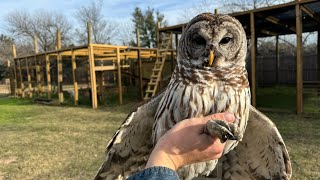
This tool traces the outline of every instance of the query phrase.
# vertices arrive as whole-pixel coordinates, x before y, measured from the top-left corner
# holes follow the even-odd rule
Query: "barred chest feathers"
[[[234,113],[237,119],[234,123],[238,128],[238,132],[241,138],[247,125],[251,98],[249,84],[247,78],[247,72],[245,68],[241,66],[235,66],[231,68],[218,68],[212,72],[205,69],[186,68],[178,65],[173,74],[170,82],[161,101],[160,102],[155,117],[155,122],[153,130],[153,140],[155,144],[158,139],[178,122],[185,119],[195,117],[200,117],[215,113],[224,112],[229,112]],[[199,174],[208,175],[215,167],[217,161],[205,162],[203,166],[199,166],[198,162],[196,167],[202,167],[204,167],[197,170],[189,166],[185,167],[181,170],[188,174],[190,170],[199,172],[190,172],[193,174]],[[239,142],[228,140],[224,150],[224,154],[227,153],[235,147]],[[181,177],[185,177],[188,175],[184,175]]]

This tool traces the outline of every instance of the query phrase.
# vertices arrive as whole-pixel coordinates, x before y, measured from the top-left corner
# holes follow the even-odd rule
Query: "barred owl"
[[[282,138],[274,124],[260,112],[251,106],[250,88],[245,67],[245,62],[247,47],[245,32],[240,23],[235,19],[227,15],[215,15],[208,13],[203,13],[192,19],[187,25],[179,41],[177,64],[173,73],[169,84],[165,90],[140,106],[129,115],[110,141],[106,149],[106,159],[99,170],[95,179],[123,179],[144,168],[145,164],[154,145],[161,136],[181,120],[196,117],[201,117],[212,113],[227,112],[234,113],[237,118],[230,130],[231,137],[227,139],[223,157],[219,159],[221,167],[217,172],[217,160],[210,161],[188,165],[178,169],[180,179],[192,179],[198,177],[208,177],[224,179],[289,179],[291,175],[291,166],[289,156]]]

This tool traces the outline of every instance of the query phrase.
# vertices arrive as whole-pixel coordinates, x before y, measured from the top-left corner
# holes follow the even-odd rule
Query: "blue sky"
[[[200,2],[204,0],[144,0],[104,0],[103,12],[105,17],[114,20],[119,20],[119,21],[131,19],[131,14],[134,8],[137,6],[145,10],[148,6],[160,11],[165,15],[166,19],[171,26],[180,22],[179,18],[183,12],[187,12],[194,7],[197,2]],[[84,6],[90,3],[90,0],[0,0],[0,5],[1,9],[0,14],[0,33],[5,31],[6,22],[4,21],[4,17],[11,11],[16,9],[20,10],[21,9],[27,10],[31,12],[35,10],[40,9],[59,11],[70,17],[70,20],[73,21],[75,12],[79,7]],[[213,4],[212,6],[213,10],[217,5]],[[218,2],[217,0],[212,2]]]

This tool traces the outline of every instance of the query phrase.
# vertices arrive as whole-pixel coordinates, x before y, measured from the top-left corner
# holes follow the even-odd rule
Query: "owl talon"
[[[209,120],[207,123],[205,129],[204,127],[204,132],[212,136],[217,136],[220,140],[222,144],[228,140],[239,140],[238,136],[235,136],[233,132],[235,128],[234,128],[233,124],[228,124],[227,122],[220,120]]]

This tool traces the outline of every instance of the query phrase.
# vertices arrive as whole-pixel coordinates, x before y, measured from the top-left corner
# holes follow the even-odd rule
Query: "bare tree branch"
[[[75,15],[75,17],[78,21],[80,24],[80,28],[76,28],[76,33],[78,38],[78,42],[81,44],[86,44],[87,42],[87,22],[90,21],[92,27],[93,43],[111,43],[116,32],[115,23],[113,22],[107,21],[102,14],[103,0],[91,0],[89,5],[87,6],[83,6],[79,8]]]
[[[222,3],[221,10],[225,13],[230,13],[242,11],[245,11],[258,8],[272,6],[278,4],[287,3],[285,2],[293,1],[291,0],[222,0],[221,3]]]
[[[60,29],[63,44],[69,43],[68,35],[71,30],[72,26],[64,15],[53,11],[38,10],[33,13],[29,13],[28,11],[22,10],[14,10],[7,14],[6,18],[4,19],[8,22],[8,26],[7,30],[17,39],[32,40],[35,33],[38,38],[38,45],[40,51],[45,51],[54,49],[56,44],[56,32]]]
[[[194,17],[199,14],[205,12],[214,12],[215,6],[217,1],[211,0],[200,0],[202,1],[198,2],[191,7],[193,8],[185,9],[181,10],[180,13],[180,17],[178,17],[180,23],[184,23],[189,21]]]

